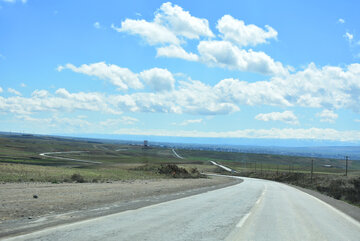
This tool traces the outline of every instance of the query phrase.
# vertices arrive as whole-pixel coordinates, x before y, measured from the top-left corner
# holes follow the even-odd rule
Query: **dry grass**
[[[14,164],[0,163],[0,182],[51,182],[55,183],[76,181],[71,178],[75,173],[84,178],[84,182],[101,182],[111,180],[123,180],[144,179],[148,179],[165,178],[156,172],[113,167],[113,166],[93,168],[90,167],[86,168],[74,168],[58,167],[40,166],[21,164]]]

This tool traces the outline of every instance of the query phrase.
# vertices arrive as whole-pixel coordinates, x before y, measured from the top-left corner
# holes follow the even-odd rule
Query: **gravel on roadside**
[[[210,178],[192,179],[170,179],[148,180],[138,180],[122,182],[102,183],[63,183],[59,184],[45,183],[12,183],[0,184],[0,237],[25,233],[60,224],[78,221],[132,209],[140,208],[145,206],[201,193],[235,184],[241,182],[241,180],[228,177],[208,177]]]

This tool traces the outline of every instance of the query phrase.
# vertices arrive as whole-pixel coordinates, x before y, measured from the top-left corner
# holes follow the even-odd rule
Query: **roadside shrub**
[[[359,205],[360,203],[360,177],[353,179],[350,181],[348,182],[351,184],[350,187],[347,188],[345,192],[345,199],[352,203]]]
[[[352,180],[351,182],[354,186],[354,188],[360,192],[360,177],[357,178]]]
[[[191,167],[190,172],[193,178],[204,178],[207,176],[202,174],[201,174],[197,168],[192,168]]]
[[[64,177],[63,182],[68,183],[72,182],[71,181],[70,179],[66,178],[65,179]]]
[[[305,174],[301,173],[283,173],[276,176],[274,178],[275,181],[284,182],[296,185],[298,185],[304,181],[305,179]]]
[[[131,169],[131,170],[144,171],[157,172],[158,170],[158,165],[150,164],[145,164]]]
[[[71,176],[71,180],[78,183],[84,183],[85,181],[83,177],[84,176],[82,176],[79,174],[74,174]]]
[[[328,195],[329,195],[335,198],[336,199],[341,199],[342,195],[343,194],[345,193],[344,182],[341,180],[332,180],[329,185],[328,188],[328,192],[327,190]]]
[[[161,165],[158,169],[158,172],[159,174],[163,174],[171,176],[174,178],[198,178],[202,177],[201,173],[195,168],[192,168],[189,173],[185,168],[183,168],[178,166],[174,164],[169,164],[165,165]]]
[[[157,169],[160,174],[170,175],[175,178],[183,177],[187,177],[190,176],[188,172],[185,168],[181,168],[174,164],[169,164],[165,165],[161,165],[161,167]]]

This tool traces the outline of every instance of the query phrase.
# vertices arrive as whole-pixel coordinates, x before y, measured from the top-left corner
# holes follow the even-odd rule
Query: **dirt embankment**
[[[104,215],[111,213],[140,207],[195,194],[222,187],[234,184],[240,181],[232,178],[220,177],[210,177],[212,178],[192,179],[178,179],[142,180],[127,182],[99,183],[64,183],[60,184],[42,183],[14,183],[0,184],[0,231],[0,237],[21,232],[33,230],[44,226],[48,226]]]

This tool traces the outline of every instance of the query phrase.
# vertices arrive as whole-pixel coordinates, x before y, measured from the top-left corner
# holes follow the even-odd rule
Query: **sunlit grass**
[[[117,167],[109,166],[110,167],[90,168],[70,168],[62,167],[40,166],[20,164],[16,164],[0,163],[0,182],[71,182],[71,176],[74,174],[80,174],[84,178],[86,182],[101,182],[110,180],[114,181],[121,180],[148,179],[164,178],[165,177],[155,172],[154,172]]]

